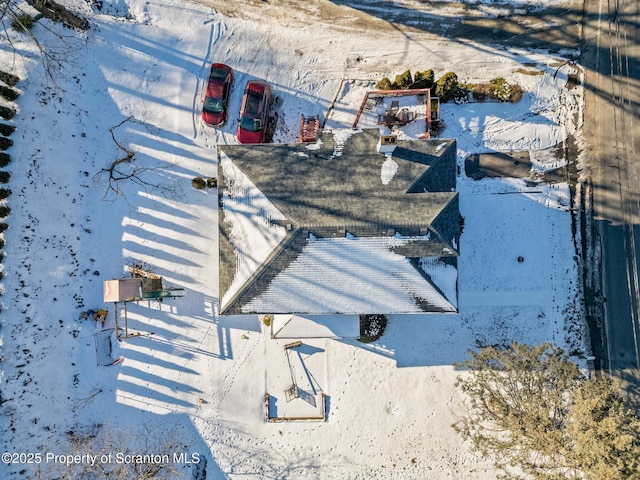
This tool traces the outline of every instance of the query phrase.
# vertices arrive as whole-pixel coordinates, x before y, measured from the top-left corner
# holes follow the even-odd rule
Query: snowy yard
[[[112,3],[112,12],[128,12],[128,17],[109,15],[108,8],[92,16],[92,27],[81,40],[69,37],[71,32],[42,21],[33,30],[66,59],[48,78],[36,49],[25,36],[9,31],[17,56],[5,44],[0,51],[0,69],[21,76],[10,166],[9,228],[5,233],[0,322],[2,438],[4,452],[68,452],[66,432],[99,423],[175,442],[176,452],[201,453],[207,460],[207,478],[495,479],[491,461],[473,454],[450,427],[463,407],[462,393],[455,389],[456,367],[469,349],[516,340],[528,343],[551,341],[571,349],[581,348],[583,339],[567,334],[570,320],[580,316],[578,260],[571,232],[568,184],[532,184],[521,179],[470,179],[463,174],[466,155],[501,150],[543,151],[580,134],[582,88],[567,89],[568,77],[581,72],[558,56],[427,39],[419,33],[395,33],[392,52],[390,38],[321,24],[287,25],[223,15],[208,7],[170,0],[151,2],[133,1]],[[350,127],[369,82],[407,70],[434,69],[437,77],[452,69],[462,81],[483,82],[499,76],[524,87],[525,95],[520,104],[442,104],[443,137],[458,141],[460,211],[464,219],[458,267],[458,315],[391,315],[385,335],[377,343],[364,345],[353,339],[312,338],[290,352],[291,369],[283,346],[293,339],[274,339],[256,316],[218,317],[218,198],[216,189],[194,190],[191,179],[217,177],[217,145],[234,142],[242,90],[247,79],[267,80],[280,100],[275,142],[296,142],[300,114],[324,116],[344,79],[360,79],[338,95],[331,128]],[[128,304],[128,330],[141,334],[113,344],[113,357],[125,359],[112,367],[97,366],[94,337],[101,325],[79,316],[85,309],[108,308],[107,327],[114,325],[114,309],[102,301],[102,280],[128,277],[126,267],[137,264],[162,277],[168,286],[185,289],[184,298]],[[198,118],[208,69],[212,61],[230,64],[236,71],[228,124],[218,131],[203,125]],[[135,152],[131,167],[147,185],[121,180],[110,191],[106,169],[124,153],[113,140]],[[311,416],[322,393],[326,395],[326,421],[265,423],[265,392],[278,398],[272,409],[279,416]],[[29,478],[31,465],[0,465],[1,478]],[[291,385],[294,374],[304,395],[287,403],[284,390]],[[183,479],[191,478],[192,464],[177,464]],[[66,35],[60,40],[45,32],[44,25]],[[90,4],[77,2],[80,13],[91,14]],[[541,167],[557,160],[537,154]]]

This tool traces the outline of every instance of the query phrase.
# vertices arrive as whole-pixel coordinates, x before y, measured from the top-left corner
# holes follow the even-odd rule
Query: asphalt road
[[[623,385],[636,404],[640,406],[640,327],[639,310],[640,288],[638,261],[640,253],[640,127],[638,120],[640,113],[640,49],[638,30],[640,2],[636,0],[586,0],[584,18],[584,45],[581,63],[586,68],[585,128],[592,185],[594,218],[602,249],[603,323],[604,338],[603,366],[624,381]]]

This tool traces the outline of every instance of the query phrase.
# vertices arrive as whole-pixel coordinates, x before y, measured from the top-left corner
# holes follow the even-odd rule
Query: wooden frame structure
[[[320,407],[318,410],[318,415],[301,417],[277,417],[279,416],[272,417],[270,413],[271,396],[268,392],[264,394],[265,421],[269,423],[273,423],[295,421],[327,421],[327,412],[326,408],[327,402],[326,396],[323,392],[321,395]]]
[[[439,121],[440,117],[439,100],[437,97],[431,97],[431,90],[427,88],[422,89],[396,90],[374,90],[367,92],[362,102],[355,119],[352,128],[356,129],[361,116],[371,97],[392,97],[415,96],[424,96],[425,100],[424,103],[426,111],[426,124],[424,138],[430,138],[431,126],[433,121]]]
[[[138,335],[129,335],[128,330],[127,302],[139,302],[145,300],[152,300],[161,301],[165,298],[176,298],[184,296],[184,289],[180,288],[164,288],[162,278],[156,275],[140,276],[136,276],[136,271],[133,278],[106,280],[103,283],[103,302],[114,304],[114,315],[116,338],[120,341]],[[118,303],[123,303],[124,307],[124,336],[120,336],[118,326]]]

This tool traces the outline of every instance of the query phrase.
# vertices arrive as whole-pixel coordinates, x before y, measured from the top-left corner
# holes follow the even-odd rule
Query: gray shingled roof
[[[348,233],[360,237],[374,237],[398,234],[409,236],[428,235],[428,241],[414,241],[393,251],[408,258],[457,256],[459,229],[458,197],[456,191],[456,140],[433,140],[399,141],[391,157],[397,168],[390,182],[381,181],[381,169],[386,157],[376,151],[379,129],[368,129],[348,135],[321,132],[320,142],[311,146],[305,144],[224,145],[219,147],[287,219],[280,222],[287,227],[287,236],[229,302],[221,307],[221,314],[248,313],[241,308],[265,290],[273,279],[298,257],[311,234],[317,237],[340,237]],[[222,202],[227,186],[222,168],[219,173],[220,214],[220,299],[232,283],[236,269],[236,253],[228,239]]]

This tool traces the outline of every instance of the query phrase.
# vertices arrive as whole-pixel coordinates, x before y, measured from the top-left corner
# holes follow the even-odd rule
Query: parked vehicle
[[[239,143],[264,143],[271,100],[271,88],[267,83],[258,81],[249,81],[245,88],[240,111],[240,117],[238,123],[237,136]]]
[[[202,110],[202,118],[203,122],[211,126],[221,126],[226,122],[228,101],[233,80],[233,72],[232,68],[226,65],[218,63],[214,63],[211,67]]]

